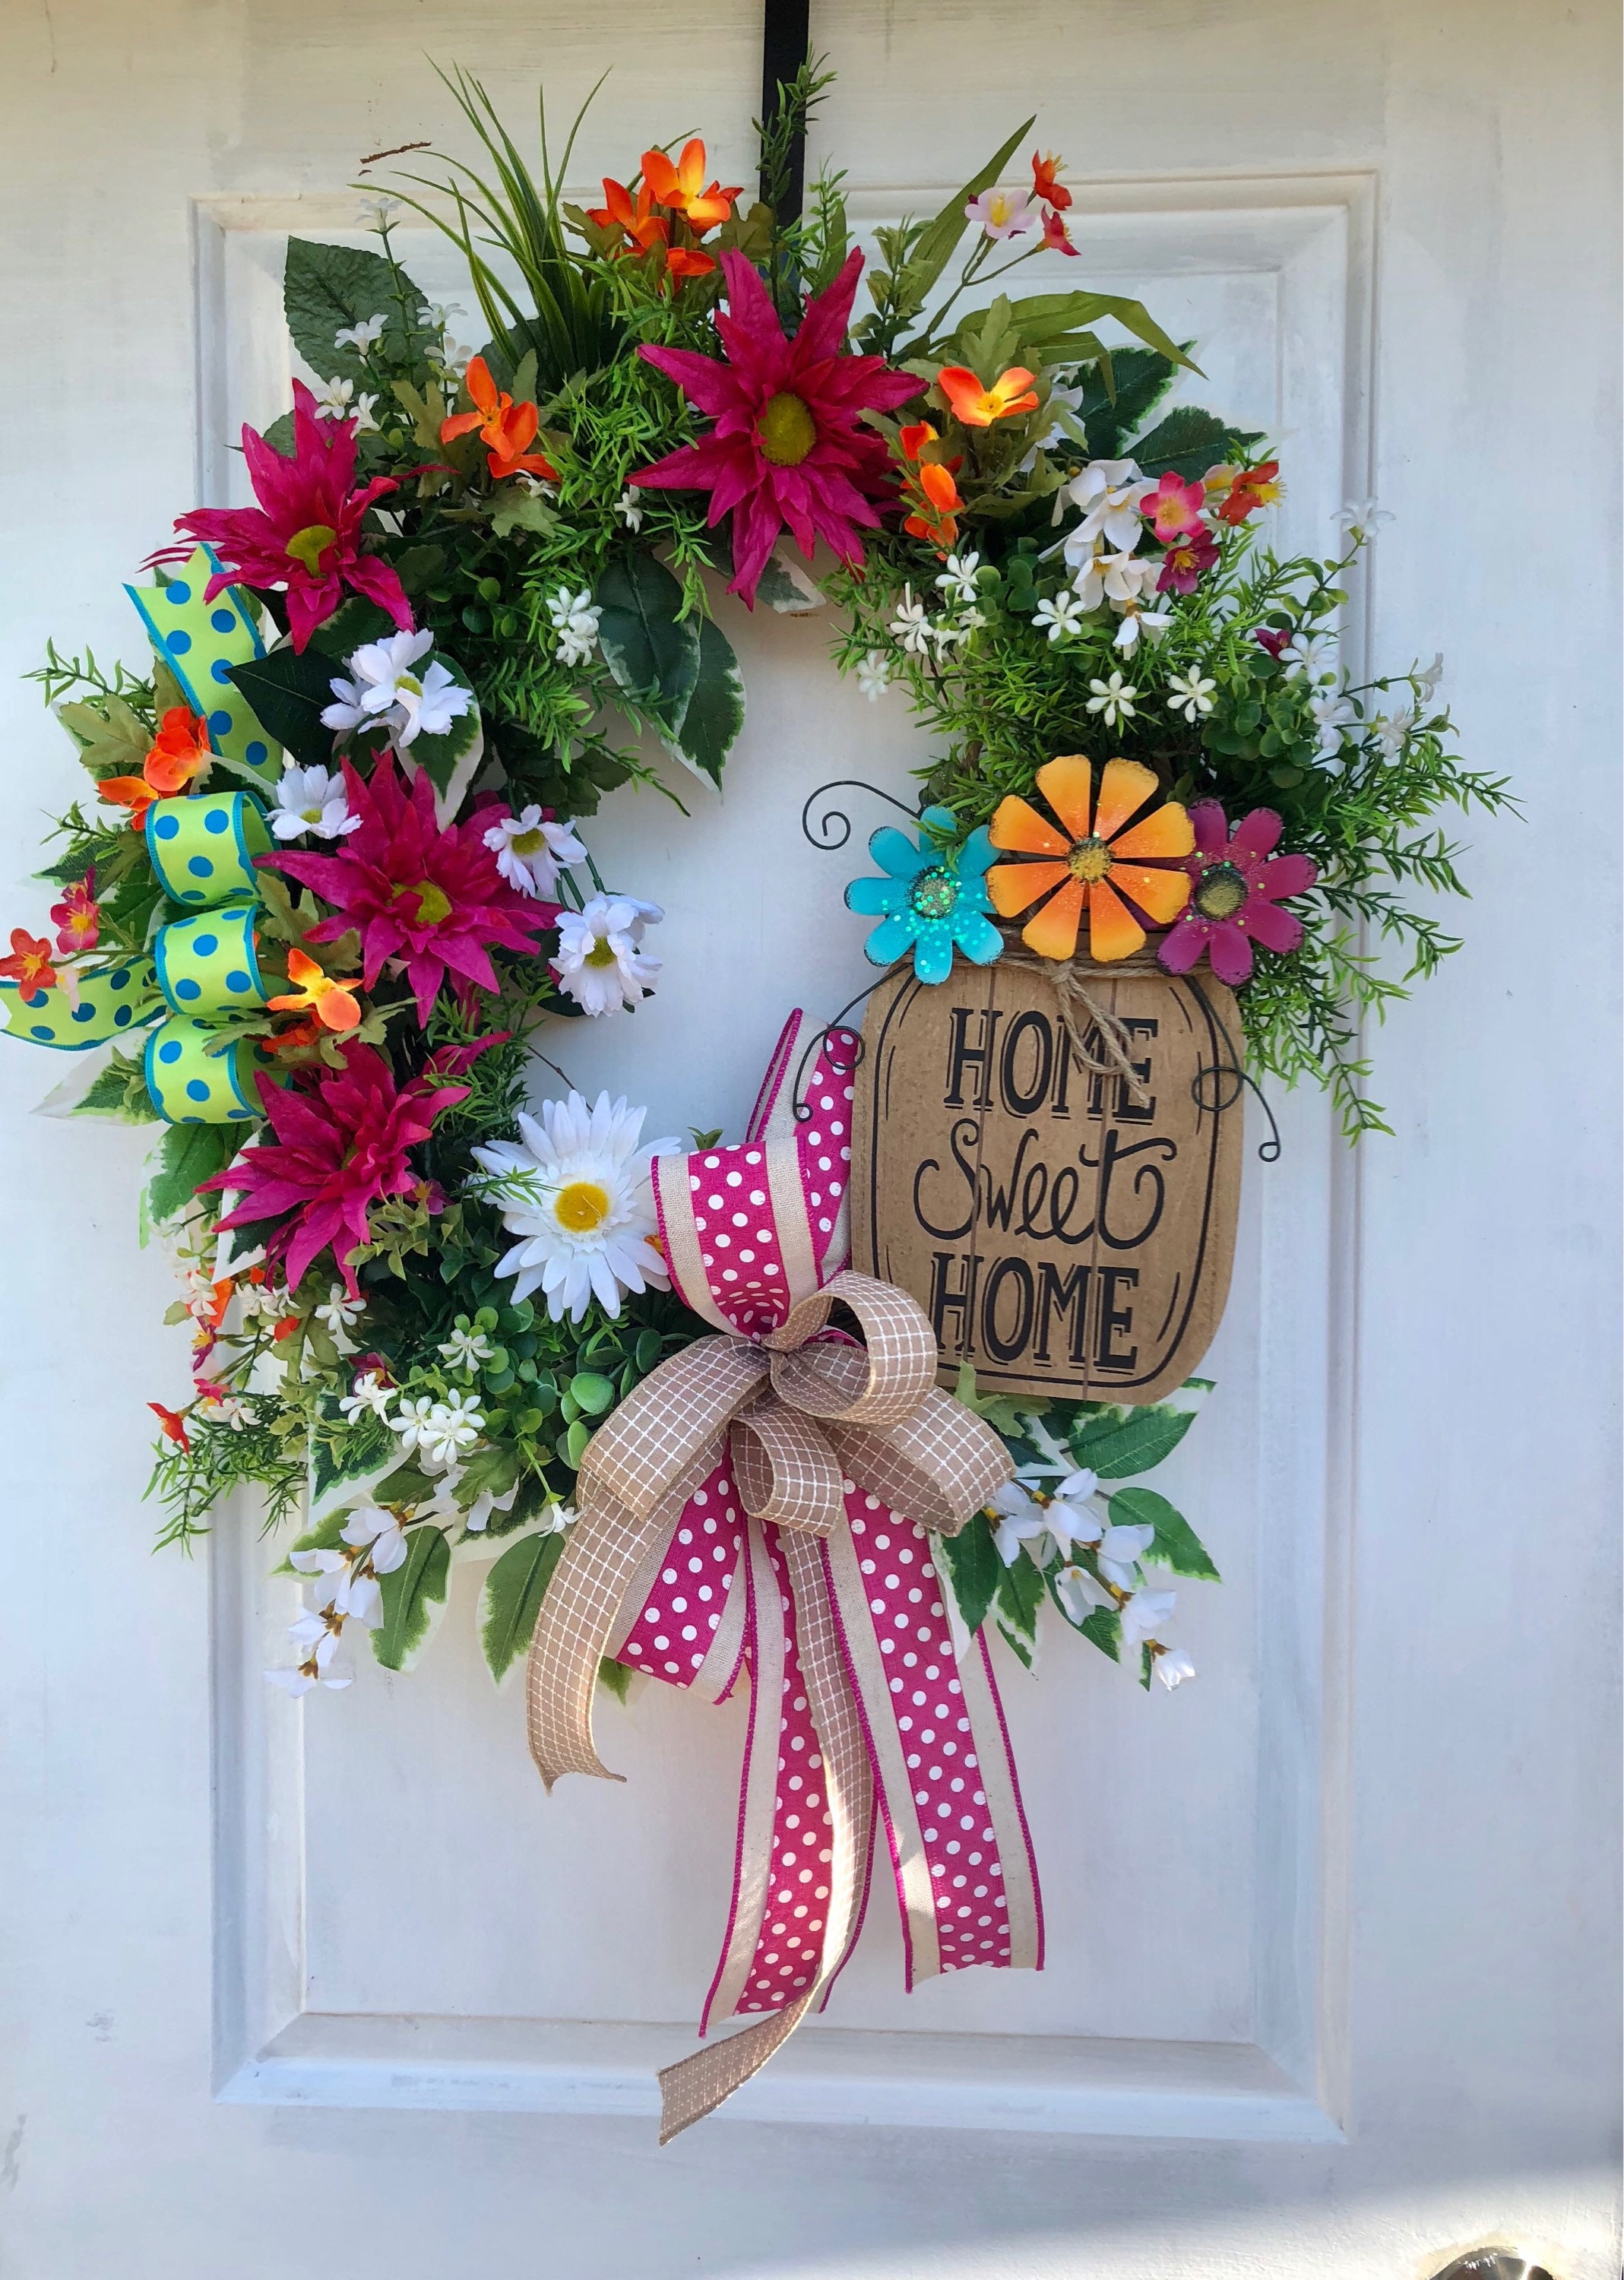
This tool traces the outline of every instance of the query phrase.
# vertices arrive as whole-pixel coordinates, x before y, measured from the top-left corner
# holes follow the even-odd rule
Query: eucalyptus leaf
[[[382,1622],[371,1634],[374,1656],[385,1668],[400,1672],[411,1669],[419,1657],[446,1598],[450,1566],[450,1547],[443,1531],[429,1523],[420,1523],[407,1530],[408,1556],[398,1568],[379,1579],[382,1603]]]

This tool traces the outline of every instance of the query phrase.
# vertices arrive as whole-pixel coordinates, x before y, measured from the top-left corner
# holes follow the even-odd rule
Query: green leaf
[[[610,1408],[615,1401],[615,1385],[609,1377],[595,1372],[579,1372],[572,1379],[567,1390],[581,1412],[587,1415],[599,1415]]]
[[[1143,1563],[1165,1568],[1181,1576],[1220,1582],[1220,1573],[1182,1514],[1156,1491],[1140,1488],[1128,1488],[1115,1492],[1109,1500],[1112,1525],[1152,1525],[1156,1532],[1153,1544],[1143,1556]]]
[[[224,1168],[235,1154],[246,1136],[239,1125],[190,1124],[167,1127],[158,1152],[158,1167],[147,1189],[147,1210],[152,1224],[159,1225],[183,1211],[203,1182]]]
[[[374,1655],[385,1668],[401,1672],[412,1667],[427,1641],[436,1612],[445,1602],[450,1568],[450,1546],[442,1529],[423,1522],[408,1530],[408,1554],[402,1567],[379,1579],[382,1602],[382,1622],[372,1634]]]
[[[115,1051],[71,1112],[75,1114],[98,1114],[132,1124],[160,1120],[146,1087],[142,1059],[119,1054]]]
[[[1170,470],[1187,481],[1193,481],[1212,466],[1244,453],[1262,437],[1233,429],[1215,415],[1194,406],[1181,405],[1174,407],[1152,430],[1135,442],[1132,453],[1143,474],[1152,478]]]
[[[389,637],[396,629],[392,617],[379,605],[360,595],[351,595],[310,636],[310,647],[340,661],[347,660],[358,647]]]
[[[321,1430],[312,1433],[311,1490],[312,1500],[320,1501],[333,1485],[380,1469],[394,1451],[394,1439],[380,1417],[365,1413],[351,1424],[336,1420],[338,1429],[332,1436]]]
[[[708,617],[699,626],[697,674],[684,709],[680,728],[674,738],[667,739],[667,748],[697,773],[720,785],[724,763],[744,719],[744,686],[735,652],[726,636]]]
[[[520,1656],[527,1652],[540,1607],[563,1547],[564,1535],[555,1532],[527,1536],[504,1552],[491,1568],[480,1595],[478,1618],[481,1645],[494,1679],[501,1685]]]
[[[597,1674],[598,1681],[623,1705],[627,1701],[632,1679],[635,1674],[626,1666],[610,1658],[602,1658],[600,1661]]]
[[[82,763],[98,781],[110,774],[139,774],[153,738],[126,702],[115,696],[94,702],[85,701],[64,704],[58,707],[57,717],[73,739]]]
[[[228,677],[242,692],[267,736],[302,765],[332,765],[334,733],[321,724],[319,714],[334,700],[330,682],[334,676],[332,658],[312,648],[301,653],[285,646],[227,668]]]
[[[806,570],[789,558],[781,541],[765,563],[757,587],[757,597],[778,614],[808,615],[825,606],[825,597]]]
[[[1092,1610],[1083,1622],[1076,1627],[1080,1633],[1113,1660],[1120,1660],[1120,1618],[1116,1609],[1097,1608]]]
[[[1076,376],[1082,395],[1079,411],[1092,453],[1104,458],[1123,456],[1123,444],[1146,420],[1174,382],[1177,368],[1171,360],[1143,347],[1116,350],[1112,359],[1112,394],[1098,368],[1084,368]]]
[[[1022,1551],[1010,1568],[1000,1567],[995,1606],[999,1631],[1028,1669],[1032,1668],[1035,1658],[1038,1617],[1047,1594],[1047,1581],[1043,1570]]]
[[[292,237],[288,242],[284,270],[283,304],[289,329],[299,355],[321,378],[330,378],[356,365],[355,350],[336,345],[335,334],[380,314],[400,320],[394,275],[389,261],[371,250],[339,247]]]
[[[941,1536],[935,1548],[941,1553],[966,1629],[974,1634],[985,1620],[998,1591],[1003,1566],[986,1514],[976,1514],[957,1534]]]
[[[1089,1467],[1103,1479],[1128,1478],[1143,1473],[1162,1461],[1183,1438],[1194,1419],[1194,1412],[1175,1410],[1159,1406],[1133,1411],[1125,1421],[1111,1415],[1091,1419],[1072,1436],[1070,1446],[1080,1467]]]
[[[617,685],[652,716],[667,736],[677,734],[698,677],[700,652],[699,626],[690,618],[679,620],[683,589],[672,574],[650,553],[641,552],[607,566],[594,597],[601,612],[598,631],[600,646]]]
[[[558,523],[558,509],[541,495],[525,490],[514,481],[503,489],[491,514],[490,526],[494,536],[507,537],[516,529],[544,534]]]

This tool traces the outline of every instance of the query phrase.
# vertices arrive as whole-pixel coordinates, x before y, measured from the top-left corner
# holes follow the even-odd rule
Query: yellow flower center
[[[1195,907],[1205,918],[1221,920],[1233,916],[1247,902],[1249,890],[1243,876],[1234,866],[1225,863],[1209,867],[1203,872],[1193,897]]]
[[[549,846],[544,830],[538,828],[516,835],[510,842],[511,851],[519,855],[526,857],[541,852]]]
[[[397,689],[419,697],[423,694],[422,682],[414,675],[406,671],[397,675],[396,684]]]
[[[396,886],[393,891],[393,899],[398,902],[408,897],[416,899],[417,906],[415,922],[420,925],[435,926],[443,923],[452,913],[451,901],[438,886],[429,881],[421,881],[412,884]]]
[[[291,558],[304,564],[313,575],[319,572],[321,555],[336,543],[337,534],[332,527],[319,524],[305,527],[295,534],[287,543],[286,552]]]
[[[807,404],[798,396],[789,392],[779,392],[767,400],[758,422],[757,439],[764,458],[775,466],[796,466],[806,458],[818,441],[816,424]]]
[[[592,951],[587,953],[583,962],[598,968],[608,967],[617,962],[615,951],[606,938],[598,938]]]
[[[612,1204],[606,1190],[598,1182],[584,1180],[571,1182],[558,1191],[553,1208],[558,1224],[569,1232],[580,1235],[595,1231],[609,1217]]]
[[[1068,859],[1068,867],[1074,878],[1089,882],[1097,882],[1106,879],[1112,867],[1112,857],[1107,844],[1097,836],[1090,836],[1074,844]]]

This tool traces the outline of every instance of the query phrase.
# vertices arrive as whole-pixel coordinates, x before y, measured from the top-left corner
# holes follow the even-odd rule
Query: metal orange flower
[[[1058,821],[1058,828],[1024,799],[1009,796],[1001,802],[989,829],[994,847],[1039,859],[996,866],[986,875],[990,900],[1001,917],[1012,918],[1042,899],[1043,905],[1023,928],[1022,940],[1036,955],[1062,961],[1074,955],[1083,911],[1089,913],[1089,954],[1098,962],[1112,962],[1135,953],[1147,939],[1143,921],[1168,926],[1188,902],[1190,882],[1186,871],[1156,866],[1182,862],[1196,843],[1189,814],[1181,804],[1167,802],[1132,822],[1160,789],[1151,770],[1139,763],[1112,758],[1101,771],[1097,803],[1093,798],[1093,766],[1085,756],[1055,758],[1037,772],[1035,785]]]
[[[361,1020],[361,1008],[352,991],[354,984],[339,982],[327,975],[322,967],[297,946],[288,951],[289,978],[295,986],[295,993],[267,999],[269,1010],[303,1014],[312,1013],[324,1028],[340,1034],[356,1028]]]
[[[154,796],[173,797],[188,791],[195,781],[207,770],[212,759],[206,723],[184,705],[168,709],[162,717],[157,736],[142,763],[142,776]]]
[[[1026,367],[1010,367],[988,389],[969,367],[944,366],[935,378],[956,418],[966,427],[990,428],[995,421],[1036,409],[1039,399],[1032,386],[1035,374]]]
[[[475,355],[468,364],[463,384],[474,409],[446,418],[441,424],[440,439],[443,444],[477,429],[488,448],[488,466],[493,479],[500,480],[520,472],[555,481],[558,472],[543,455],[527,451],[540,426],[537,407],[532,401],[516,403],[509,393],[498,389],[483,358]]]
[[[645,150],[642,162],[644,181],[658,204],[681,214],[697,235],[701,235],[727,219],[742,186],[723,189],[716,179],[704,189],[707,153],[702,138],[689,139],[675,166],[660,150]]]
[[[58,976],[52,962],[52,952],[48,938],[30,936],[25,928],[18,928],[11,931],[12,954],[0,959],[0,975],[17,982],[25,999],[39,991],[58,985]]]

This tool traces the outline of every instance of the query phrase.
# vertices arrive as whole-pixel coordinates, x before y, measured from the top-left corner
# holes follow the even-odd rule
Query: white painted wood
[[[1292,481],[1286,535],[1313,543],[1342,497],[1377,490],[1397,510],[1361,605],[1382,660],[1443,645],[1467,750],[1520,779],[1528,820],[1473,824],[1467,951],[1375,1044],[1398,1135],[1349,1161],[1313,1099],[1288,1104],[1284,1164],[1252,1173],[1216,1396],[1176,1464],[1229,1583],[1183,1593],[1200,1683],[1153,1702],[1061,1639],[1038,1683],[1006,1683],[1049,1896],[1054,1961],[1040,1980],[966,1974],[903,1999],[881,1909],[835,2007],[712,2123],[656,2157],[648,2071],[686,2047],[720,1918],[736,1720],[652,1690],[604,1729],[628,1788],[534,1783],[514,1695],[493,1696],[472,1642],[472,1568],[421,1670],[296,1709],[263,1687],[289,1609],[247,1513],[229,1517],[204,1568],[147,1557],[142,1401],[181,1381],[163,1264],[133,1244],[134,1137],[23,1118],[50,1073],[20,1051],[0,1059],[12,1560],[0,1597],[8,1721],[0,2143],[9,2268],[27,2280],[276,2278],[322,2257],[366,2280],[516,2261],[561,2275],[1426,2275],[1475,2240],[1516,2241],[1566,2280],[1617,2273],[1612,1483],[1614,1034],[1600,982],[1616,911],[1612,466],[1613,27],[1595,6],[1258,4],[1037,6],[1019,15],[821,0],[815,31],[843,71],[826,122],[872,225],[1043,101],[1037,138],[1072,157],[1088,280],[1119,284],[1199,336],[1212,397],[1282,436]],[[518,114],[543,55],[561,103],[615,62],[582,168],[621,171],[657,129],[704,126],[726,179],[743,179],[758,53],[754,0],[679,20],[629,7],[294,6],[58,0],[3,21],[7,306],[20,348],[0,641],[7,676],[34,663],[47,631],[134,652],[118,582],[183,505],[230,489],[232,425],[281,407],[281,236],[342,227],[358,155],[448,124],[421,50],[476,65]],[[832,683],[817,621],[750,620],[728,604],[753,701],[724,799],[617,801],[592,831],[615,875],[667,905],[666,985],[633,1022],[568,1036],[570,1074],[647,1097],[661,1128],[740,1118],[791,989],[827,1012],[865,978],[843,859],[796,840],[805,793],[836,773],[900,786],[919,750],[903,716]],[[19,872],[73,769],[25,690],[0,677],[13,764],[0,786]],[[19,879],[0,917],[39,927],[45,897]],[[1543,1218],[1497,1242],[1507,1198],[1535,1193]]]

